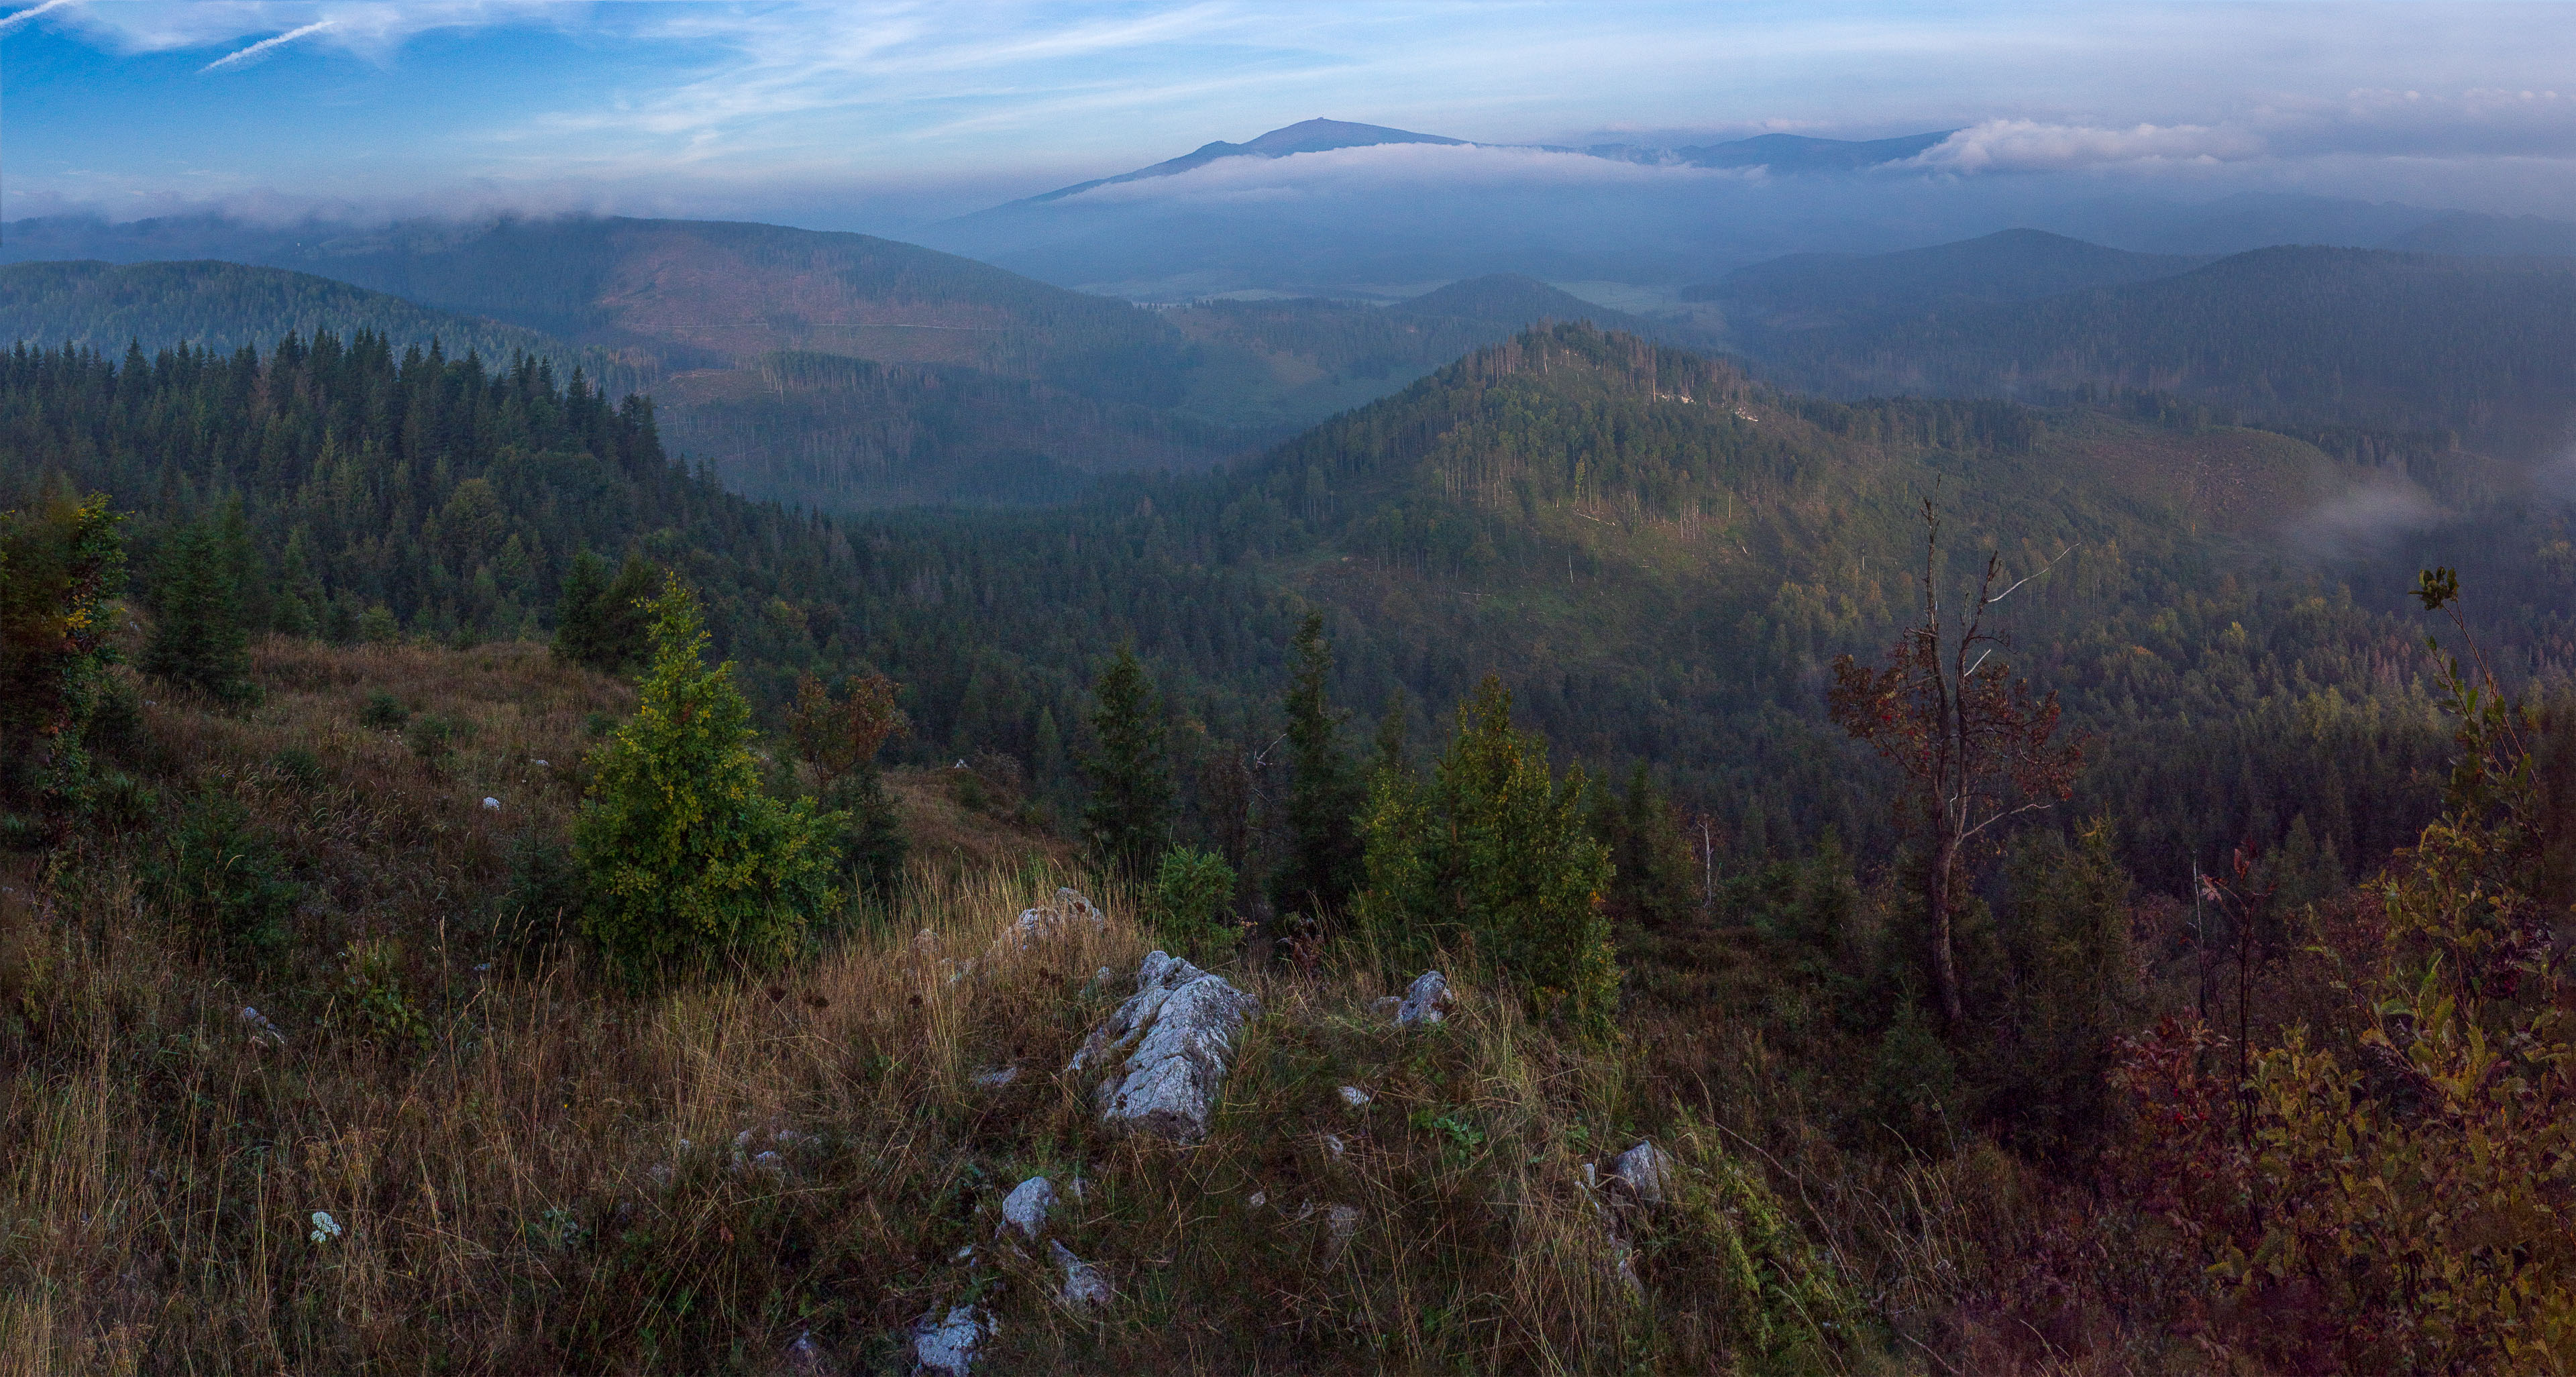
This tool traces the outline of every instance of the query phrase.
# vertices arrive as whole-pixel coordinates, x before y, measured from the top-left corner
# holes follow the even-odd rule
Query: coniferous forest
[[[2565,988],[2572,510],[2504,442],[2537,382],[2488,376],[2335,408],[2288,366],[2222,388],[2085,356],[2030,405],[1953,378],[1916,396],[1814,396],[1779,380],[1843,364],[1824,346],[1747,361],[1576,318],[1500,328],[1551,288],[1494,278],[1399,303],[1204,303],[1167,321],[1091,304],[1068,318],[1133,350],[1032,352],[1029,372],[770,349],[735,371],[769,388],[698,401],[690,433],[763,454],[807,506],[761,498],[663,432],[652,393],[586,371],[606,354],[396,341],[420,321],[229,348],[20,344],[0,359],[0,1135],[0,1354],[27,1370],[1148,1371],[2547,1372],[2575,1340]],[[2154,304],[2171,277],[1980,309],[2142,350],[2191,336],[2206,312]],[[1338,360],[1290,389],[1228,394],[1208,342]],[[1115,429],[1173,463],[1101,473],[1049,453]],[[1043,317],[1068,293],[971,280]],[[1283,416],[1355,403],[1281,439]]]

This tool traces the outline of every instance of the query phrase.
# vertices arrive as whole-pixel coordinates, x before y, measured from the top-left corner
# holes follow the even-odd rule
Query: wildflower
[[[328,1212],[316,1211],[311,1216],[312,1229],[309,1237],[315,1245],[325,1244],[339,1238],[345,1230]]]

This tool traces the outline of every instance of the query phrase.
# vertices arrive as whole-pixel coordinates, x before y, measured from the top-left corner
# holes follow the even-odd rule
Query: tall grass
[[[1685,1087],[1644,1044],[1685,1030],[1642,1024],[1628,1041],[1584,1041],[1528,1024],[1516,999],[1468,981],[1446,1025],[1404,1033],[1373,1005],[1390,991],[1360,953],[1311,971],[1225,967],[1265,1008],[1239,1038],[1224,1103],[1206,1143],[1188,1147],[1106,1133],[1067,1061],[1127,990],[1152,937],[1135,925],[1138,896],[1040,852],[975,865],[918,863],[891,905],[791,964],[635,995],[564,945],[522,949],[496,915],[522,837],[560,837],[578,800],[590,714],[623,711],[629,690],[520,647],[341,651],[271,643],[257,656],[266,702],[235,713],[156,694],[138,751],[164,801],[213,790],[242,804],[301,890],[281,945],[229,950],[177,930],[149,883],[165,808],[99,827],[0,894],[0,1372],[693,1372],[782,1370],[803,1335],[839,1370],[907,1371],[915,1320],[971,1302],[1001,1319],[985,1366],[1004,1371],[1932,1371],[1885,1318],[1952,1307],[1989,1255],[1963,1223],[1994,1190],[1957,1163],[1870,1178],[1776,1122],[1763,1059]],[[1041,1172],[1063,1192],[1052,1235],[1107,1273],[1119,1299],[1095,1314],[1064,1307],[1047,1253],[996,1240],[1001,1195]],[[1683,1180],[1662,1209],[1630,1203],[1600,1175],[1614,1154],[1651,1132],[1676,1153]],[[373,693],[470,725],[450,752],[425,757],[363,715]],[[1025,945],[1008,937],[1021,909],[1080,886],[1109,916]]]

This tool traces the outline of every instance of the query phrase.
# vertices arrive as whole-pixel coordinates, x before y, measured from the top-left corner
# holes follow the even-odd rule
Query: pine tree
[[[1095,707],[1089,721],[1094,748],[1080,762],[1093,791],[1083,813],[1084,836],[1095,858],[1104,866],[1139,876],[1156,861],[1168,840],[1175,797],[1174,779],[1167,748],[1167,724],[1144,667],[1131,646],[1123,646],[1093,684]]]
[[[220,530],[205,523],[193,523],[173,530],[161,551],[151,601],[156,623],[140,667],[147,673],[228,702],[249,696],[247,637],[242,622],[238,589],[232,579]]]
[[[1356,819],[1366,803],[1365,786],[1342,747],[1341,733],[1349,714],[1334,710],[1328,695],[1332,660],[1320,613],[1309,612],[1292,642],[1296,666],[1284,703],[1288,726],[1290,786],[1286,812],[1289,834],[1287,853],[1272,883],[1273,904],[1279,913],[1323,914],[1340,912],[1361,880],[1361,851]]]
[[[662,575],[639,554],[630,554],[612,582],[608,577],[606,563],[586,548],[576,555],[558,600],[553,648],[558,656],[605,673],[626,673],[644,660],[648,645],[646,604],[653,600]]]
[[[747,704],[733,682],[731,663],[706,666],[704,622],[694,594],[673,575],[649,607],[654,654],[635,716],[591,757],[594,781],[574,830],[574,855],[588,891],[582,926],[633,978],[722,956],[774,959],[794,948],[811,919],[834,908],[839,898],[831,883],[836,833],[849,823],[845,814],[817,814],[809,801],[782,803],[763,792]]]
[[[1424,959],[1439,950],[1470,943],[1491,969],[1515,979],[1541,1014],[1593,1029],[1607,1026],[1618,979],[1603,896],[1613,877],[1612,863],[1586,821],[1587,781],[1578,767],[1559,783],[1550,772],[1543,738],[1512,727],[1510,694],[1490,675],[1458,713],[1456,734],[1427,787],[1401,769],[1382,769],[1374,782],[1365,827],[1366,886],[1357,908],[1383,949],[1401,960]]]

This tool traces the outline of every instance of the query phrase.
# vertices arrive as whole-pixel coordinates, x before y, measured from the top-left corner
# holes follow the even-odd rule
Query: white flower
[[[343,1227],[328,1212],[316,1211],[311,1215],[312,1229],[310,1233],[310,1240],[317,1245],[327,1243],[339,1237],[343,1232]]]

